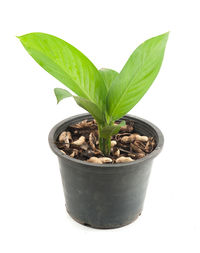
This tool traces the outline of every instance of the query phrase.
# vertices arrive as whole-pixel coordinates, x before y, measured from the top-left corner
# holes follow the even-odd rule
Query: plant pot
[[[74,124],[86,119],[92,119],[92,116],[88,114],[82,114],[64,120],[56,125],[51,131],[49,135],[49,143],[52,150],[58,157],[60,168],[66,203],[66,207],[68,212],[72,218],[81,224],[96,228],[117,228],[128,224],[135,220],[140,215],[142,211],[153,160],[161,151],[164,141],[163,135],[159,129],[151,123],[147,121],[134,116],[127,115],[122,118],[125,120],[133,120],[134,124],[135,130],[142,135],[151,136],[155,138],[157,146],[154,151],[142,158],[132,162],[117,164],[95,164],[86,162],[72,158],[60,152],[55,143],[60,133],[66,129],[68,125]]]

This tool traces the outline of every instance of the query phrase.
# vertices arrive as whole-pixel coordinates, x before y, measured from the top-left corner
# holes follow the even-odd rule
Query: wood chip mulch
[[[116,163],[131,162],[138,159],[142,158],[153,151],[156,145],[154,138],[150,136],[142,136],[134,131],[134,125],[133,121],[126,121],[126,125],[120,128],[119,133],[111,137],[111,152],[109,156],[105,157],[99,149],[98,134],[98,129],[95,120],[89,121],[85,120],[81,122],[73,125],[68,126],[67,129],[60,134],[56,142],[57,147],[59,148],[62,153],[71,157],[84,161],[101,164],[106,163]]]

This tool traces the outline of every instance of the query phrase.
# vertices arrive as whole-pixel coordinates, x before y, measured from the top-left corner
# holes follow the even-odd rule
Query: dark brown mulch
[[[134,121],[126,121],[126,125],[121,128],[118,134],[112,136],[111,141],[111,152],[109,156],[105,157],[104,156],[99,149],[98,134],[98,129],[95,120],[89,121],[85,120],[81,122],[73,125],[68,126],[66,130],[61,133],[56,142],[57,146],[63,154],[70,156],[70,157],[89,162],[102,164],[105,163],[115,163],[130,162],[142,158],[153,151],[156,145],[154,138],[150,136],[142,136],[134,131]]]

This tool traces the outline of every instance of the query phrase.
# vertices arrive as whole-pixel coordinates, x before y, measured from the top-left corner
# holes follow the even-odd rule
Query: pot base
[[[72,219],[82,225],[95,229],[114,229],[123,227],[132,223],[137,220],[137,219],[142,213],[142,211],[132,219],[127,222],[123,224],[117,225],[112,226],[112,227],[108,225],[109,226],[103,225],[105,226],[94,226],[91,224],[85,223],[82,221],[72,216],[68,210],[66,208],[67,212]]]

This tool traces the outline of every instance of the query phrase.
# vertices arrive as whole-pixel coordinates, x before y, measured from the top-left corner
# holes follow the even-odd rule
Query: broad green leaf
[[[63,99],[68,97],[72,97],[72,94],[67,91],[67,90],[60,88],[55,88],[54,91],[55,95],[57,99],[57,103],[58,103]]]
[[[107,107],[108,113],[112,120],[118,119],[125,115],[130,109],[137,104],[137,103],[143,96],[149,88],[155,79],[160,69],[164,55],[164,53],[168,37],[168,33],[167,33],[154,37],[146,41],[137,48],[130,57],[120,73],[112,83],[107,98]]]
[[[99,72],[90,60],[74,47],[65,41],[54,36],[43,33],[31,33],[18,37],[23,45],[24,47],[39,65],[56,78],[78,95],[85,98],[90,100],[101,108],[105,106],[106,87],[102,78]]]
[[[110,126],[109,125],[104,127],[104,128],[101,129],[101,137],[106,138],[107,138],[116,134],[119,132],[120,128],[126,124],[125,121],[120,122],[119,124]]]
[[[106,86],[107,90],[108,91],[110,87],[112,82],[116,77],[118,74],[119,73],[111,69],[110,69],[103,68],[99,70],[100,73],[103,79]]]
[[[102,111],[97,107],[97,105],[87,99],[81,97],[75,96],[74,97],[74,98],[77,104],[90,113],[99,124],[103,124],[104,122],[104,115]]]

